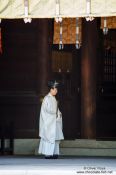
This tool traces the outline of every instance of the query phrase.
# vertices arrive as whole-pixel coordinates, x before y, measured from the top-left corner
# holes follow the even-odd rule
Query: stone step
[[[116,154],[116,149],[109,148],[105,149],[104,148],[100,149],[99,147],[99,149],[91,148],[61,148],[60,151],[61,155],[66,156],[107,156],[112,157],[114,156],[115,158]]]
[[[95,149],[104,148],[116,148],[116,141],[99,141],[88,139],[78,139],[74,140],[65,140],[61,142],[60,146],[63,148],[97,148]]]
[[[100,141],[84,139],[78,139],[74,140],[65,140],[61,142],[60,147],[61,155],[79,156],[116,156],[116,141]],[[14,155],[38,155],[39,139],[15,139],[14,144]]]

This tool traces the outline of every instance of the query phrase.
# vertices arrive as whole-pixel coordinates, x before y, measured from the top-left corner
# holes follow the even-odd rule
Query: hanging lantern
[[[79,35],[79,31],[78,18],[76,18],[76,49],[79,49],[80,48]]]
[[[62,50],[64,47],[62,40],[62,22],[60,22],[60,39],[59,46],[59,50]]]
[[[107,20],[105,16],[104,21],[103,34],[105,35],[109,34],[108,33]]]
[[[24,0],[24,12],[25,16],[24,21],[26,23],[31,23],[32,19],[30,18],[29,17],[29,4],[28,0]]]

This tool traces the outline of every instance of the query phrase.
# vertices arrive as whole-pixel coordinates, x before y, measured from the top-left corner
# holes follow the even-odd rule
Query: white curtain
[[[56,0],[29,0],[29,17],[34,18],[54,18],[56,15]],[[59,0],[60,4],[60,16],[63,17],[83,17],[87,16],[86,11],[86,0]],[[15,18],[24,18],[24,0],[0,0],[0,18],[8,18],[10,19]],[[116,0],[91,0],[91,16],[97,17],[102,16],[116,16]]]

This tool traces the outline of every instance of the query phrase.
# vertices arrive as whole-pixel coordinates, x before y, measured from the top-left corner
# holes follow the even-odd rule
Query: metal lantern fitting
[[[56,17],[55,20],[57,23],[60,22],[62,22],[62,18],[60,17]]]
[[[60,39],[59,46],[59,50],[62,50],[64,47],[62,40],[62,22],[60,22]]]
[[[89,15],[91,12],[91,1],[90,0],[86,0],[86,13]]]
[[[86,21],[93,21],[94,19],[95,18],[91,16],[91,0],[86,0],[86,12],[87,14]]]
[[[95,18],[91,16],[87,16],[89,17],[86,17],[86,21],[93,21],[94,19]]]
[[[58,0],[56,0],[56,15],[55,20],[58,24],[58,22],[62,22],[62,18],[60,16],[60,1]]]
[[[108,19],[104,18],[104,22],[103,33],[105,35],[109,34],[108,33],[107,20]]]
[[[30,18],[29,17],[29,4],[28,0],[24,0],[24,12],[25,16],[24,21],[26,23],[31,23],[32,19]]]
[[[76,45],[75,43],[76,49],[79,49],[80,48],[79,35],[79,31],[78,18],[76,18]]]

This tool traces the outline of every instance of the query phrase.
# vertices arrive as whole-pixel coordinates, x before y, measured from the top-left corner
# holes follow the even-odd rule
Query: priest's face
[[[51,88],[51,89],[50,91],[51,95],[55,96],[56,95],[58,91],[57,88]]]

